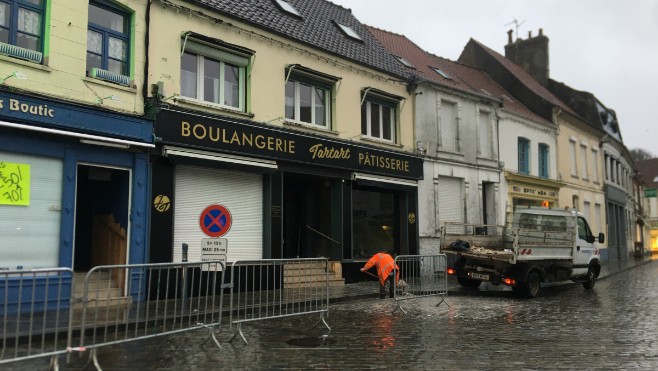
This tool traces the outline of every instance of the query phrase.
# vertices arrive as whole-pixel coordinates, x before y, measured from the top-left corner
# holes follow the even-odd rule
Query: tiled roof
[[[527,88],[545,101],[577,117],[581,117],[577,113],[553,94],[545,87],[535,79],[521,67],[514,63],[497,52],[489,48],[476,40],[471,38],[469,43],[473,43],[478,46],[497,61],[500,65],[506,69],[516,77],[520,83],[527,87]]]
[[[658,177],[658,158],[654,158],[652,159],[644,160],[635,162],[635,166],[645,183],[647,188],[658,188],[658,181],[656,180]]]
[[[509,112],[542,124],[551,124],[547,120],[534,113],[520,102],[482,70],[440,57],[427,52],[404,36],[370,26],[367,26],[370,31],[386,49],[396,56],[401,57],[413,64],[414,68],[405,67],[408,73],[416,75],[437,84],[470,93],[489,96],[502,101],[503,109]],[[451,77],[450,79],[444,77],[437,73],[432,67],[439,68]]]
[[[244,22],[328,53],[398,77],[404,77],[404,71],[400,63],[382,48],[376,40],[354,16],[350,10],[325,0],[287,0],[300,14],[301,18],[283,11],[271,0],[187,0]],[[355,40],[347,36],[337,26],[335,22],[348,26],[360,36],[362,40]]]

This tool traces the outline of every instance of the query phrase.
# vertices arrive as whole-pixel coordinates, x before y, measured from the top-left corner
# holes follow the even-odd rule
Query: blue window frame
[[[530,141],[525,138],[518,138],[518,170],[520,173],[529,174],[530,172]]]
[[[539,176],[545,178],[549,178],[549,169],[548,165],[549,165],[548,159],[549,153],[549,146],[545,144],[540,143],[538,147],[538,164]]]
[[[0,0],[0,42],[17,46],[23,48],[36,51],[42,51],[43,43],[43,22],[44,4],[45,0]]]
[[[130,24],[130,14],[105,1],[90,1],[88,10],[89,20],[87,36],[87,74],[91,74],[92,68],[96,68],[104,70],[120,75],[128,75],[129,71],[128,56],[129,58]]]

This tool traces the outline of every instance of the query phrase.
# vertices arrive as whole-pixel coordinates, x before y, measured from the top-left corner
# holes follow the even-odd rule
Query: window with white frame
[[[570,155],[571,175],[577,178],[578,174],[576,152],[576,143],[575,139],[570,139]]]
[[[600,180],[599,178],[598,157],[599,153],[597,149],[593,148],[592,149],[591,153],[592,157],[592,167],[593,165],[592,172],[592,178],[593,182],[597,182],[597,184]]]
[[[371,91],[366,90],[361,107],[361,132],[364,136],[392,142],[396,142],[396,122],[398,101],[387,98]]]
[[[92,71],[94,68],[111,72],[113,74],[126,76],[130,74],[129,57],[130,23],[131,15],[125,11],[106,1],[90,1],[88,11],[87,50],[86,68],[88,75],[92,76]]]
[[[458,136],[457,115],[458,107],[456,103],[443,100],[441,102],[440,138],[441,148],[443,151],[455,152],[459,150],[458,144],[459,134]]]
[[[2,0],[0,3],[0,42],[17,46],[23,48],[36,51],[42,51],[43,23],[44,6],[45,0]]]
[[[302,74],[293,70],[289,70],[286,75],[287,79],[285,87],[285,118],[292,121],[316,126],[329,129],[331,128],[331,123],[332,85],[334,81],[318,78],[308,74]]]
[[[222,107],[245,111],[246,91],[246,68],[249,63],[249,55],[225,48],[219,45],[211,45],[193,40],[185,40],[185,49],[181,61],[181,96],[215,104]]]
[[[492,126],[493,128],[491,117],[492,117],[491,112],[481,110],[479,113],[479,128],[478,132],[479,142],[480,155],[485,158],[493,158],[493,153]]]
[[[588,173],[588,160],[587,147],[585,144],[581,144],[580,149],[581,149],[581,153],[580,155],[582,163],[582,168],[581,170],[582,174],[582,179],[588,180],[587,179],[589,178]]]

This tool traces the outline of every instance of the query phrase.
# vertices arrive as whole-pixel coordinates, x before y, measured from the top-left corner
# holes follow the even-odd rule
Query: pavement
[[[330,304],[356,300],[377,298],[379,294],[379,283],[375,280],[348,284],[342,286],[330,287]],[[630,258],[625,261],[614,260],[602,263],[600,275],[597,280],[604,280],[617,274],[624,271],[646,263],[653,260],[658,260],[658,255],[647,255],[640,258]],[[469,289],[461,287],[457,282],[455,277],[448,276],[448,296],[453,295],[461,295],[467,293],[472,293],[474,289]],[[483,282],[477,290],[482,291],[511,291],[511,287],[503,285],[495,285]],[[557,282],[559,283],[542,284],[542,287],[546,286],[567,285],[581,285],[570,281]]]

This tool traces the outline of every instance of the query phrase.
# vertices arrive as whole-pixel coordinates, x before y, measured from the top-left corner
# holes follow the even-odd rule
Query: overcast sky
[[[517,28],[511,23],[515,19],[519,22],[518,37],[526,39],[530,30],[535,37],[540,27],[549,39],[550,77],[575,89],[592,92],[605,106],[616,111],[624,142],[629,149],[641,148],[658,157],[658,1],[653,0],[391,0],[329,0],[350,10],[362,23],[403,35],[427,51],[448,59],[457,60],[468,40],[473,38],[504,55],[504,45],[508,42],[507,30]]]

